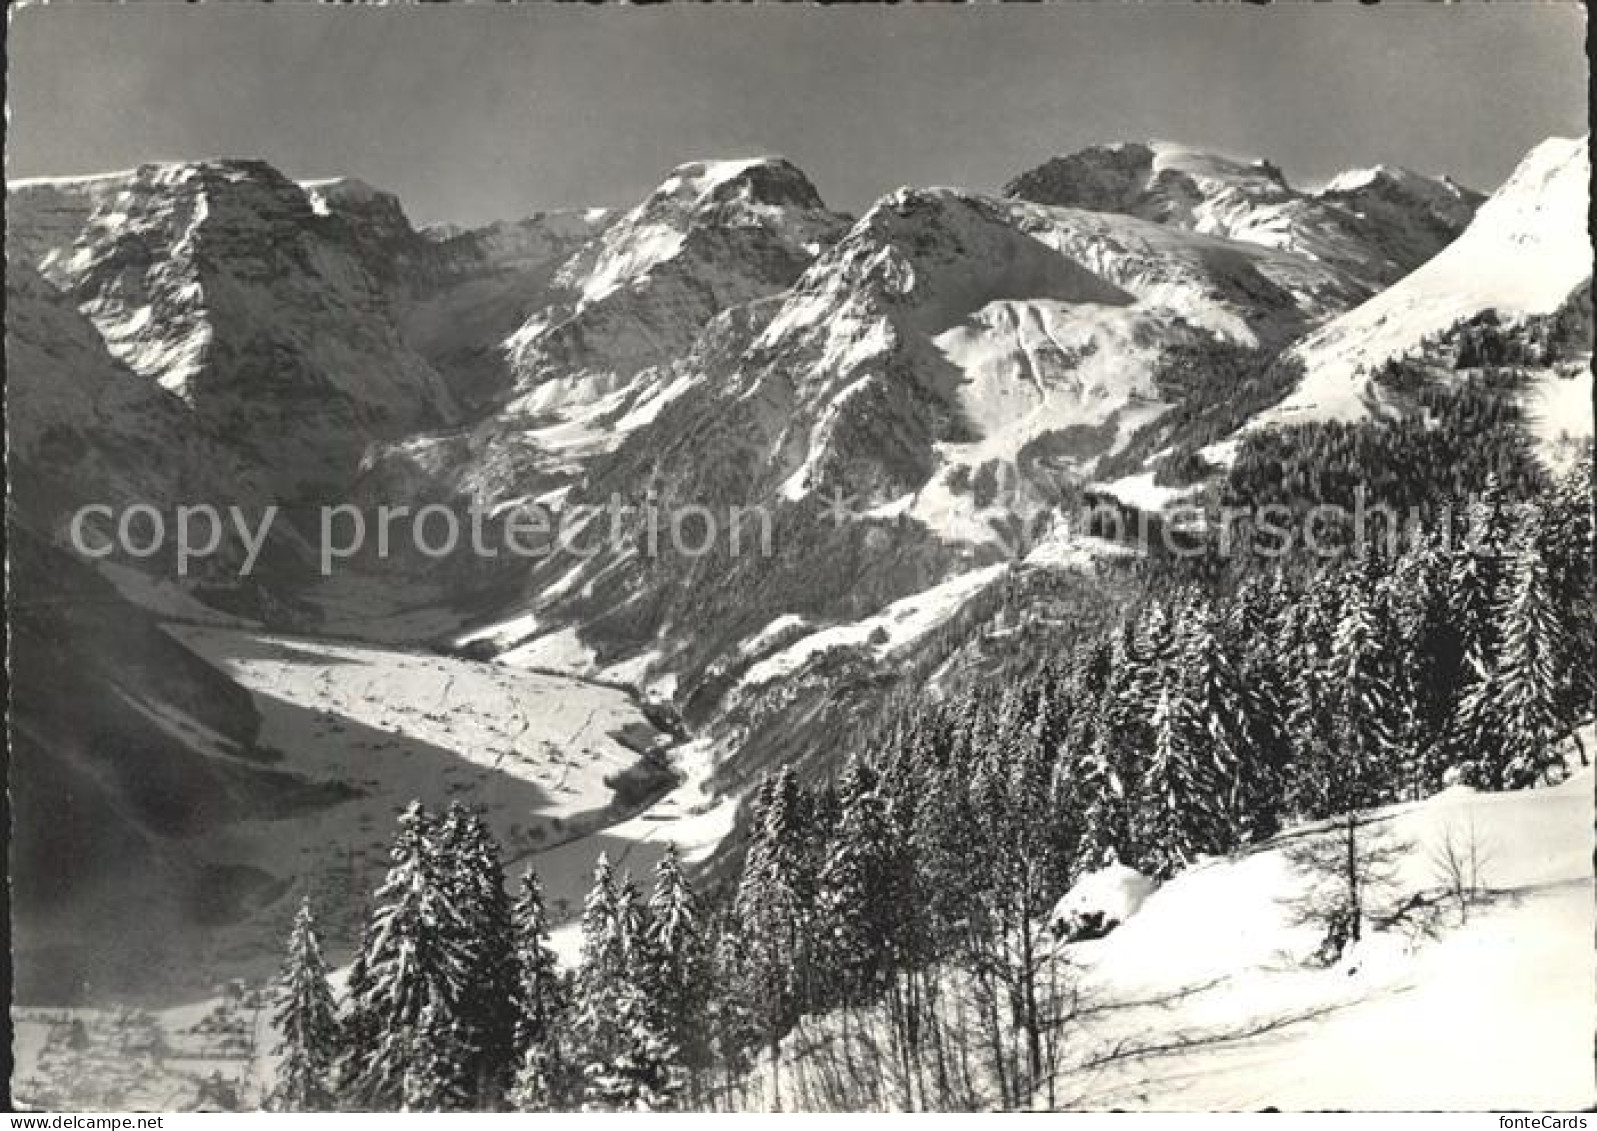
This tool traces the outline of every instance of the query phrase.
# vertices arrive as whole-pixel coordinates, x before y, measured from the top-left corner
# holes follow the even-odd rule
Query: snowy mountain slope
[[[614,441],[612,436],[584,425],[604,408],[585,407],[576,422],[500,409],[515,389],[511,363],[503,344],[531,315],[546,308],[557,295],[553,279],[562,265],[614,221],[617,214],[601,208],[543,213],[473,229],[441,233],[436,243],[444,262],[428,285],[402,297],[398,319],[405,340],[442,373],[465,410],[466,424],[444,430],[416,433],[370,447],[362,461],[358,493],[377,502],[426,496],[498,501],[568,483],[581,457]]]
[[[1265,161],[1248,162],[1158,141],[1098,146],[1053,159],[1009,182],[1004,194],[1034,202],[1133,215],[1175,227],[1287,251],[1344,270],[1373,288],[1392,284],[1447,245],[1467,224],[1482,197],[1444,178],[1434,179],[1387,166],[1343,174],[1317,193],[1306,193],[1292,187],[1277,168]]]
[[[1029,442],[1075,429],[1088,434],[1124,409],[1133,416],[1150,410],[1149,365],[1163,343],[1207,332],[1250,343],[1281,340],[1355,302],[1360,289],[1338,273],[1279,253],[1174,231],[1133,219],[988,200],[951,190],[900,190],[878,204],[788,292],[738,365],[736,398],[759,401],[779,427],[770,447],[786,498],[834,486],[881,504],[926,485],[940,463],[972,471],[992,458],[1014,463]],[[1081,444],[1087,455],[1113,445],[1114,431]]]
[[[1012,483],[1049,451],[1077,471],[1160,408],[1150,376],[1162,348],[1210,333],[1248,344],[1281,341],[1356,301],[1361,289],[1341,274],[1290,255],[1177,231],[1125,217],[988,200],[948,190],[897,192],[879,204],[792,289],[740,363],[739,399],[767,402],[782,428],[773,442],[786,498],[835,487],[879,505],[915,492],[908,512],[947,536],[984,543],[993,537],[979,509],[953,499],[983,467]]]
[[[616,212],[600,209],[539,212],[515,221],[500,221],[479,228],[454,232],[435,242],[442,263],[428,287],[411,289],[399,315],[405,339],[447,377],[453,392],[468,405],[486,405],[502,398],[513,386],[511,368],[502,344],[530,316],[553,300],[553,278],[563,263],[616,219]]]
[[[351,176],[298,182],[314,214],[341,224],[344,244],[353,249],[367,271],[389,292],[406,294],[427,293],[450,268],[450,256],[443,246],[413,228],[398,197]]]
[[[1252,427],[1266,427],[1308,420],[1355,419],[1369,411],[1370,399],[1380,397],[1370,378],[1381,362],[1419,352],[1428,336],[1443,334],[1459,323],[1491,310],[1504,322],[1557,312],[1592,275],[1592,249],[1586,231],[1589,154],[1586,139],[1552,139],[1533,149],[1479,212],[1459,240],[1397,284],[1306,337],[1292,351],[1304,364],[1305,380],[1280,405],[1258,417]],[[1569,379],[1590,390],[1589,366],[1585,373]],[[1588,397],[1582,432],[1591,432]]]
[[[781,157],[749,160],[699,162],[678,167],[647,200],[620,217],[560,268],[553,285],[571,297],[532,317],[505,342],[522,395],[517,407],[532,413],[587,403],[617,389],[638,371],[685,354],[702,326],[722,309],[784,289],[843,228],[802,173]]]
[[[37,268],[51,253],[59,253],[73,245],[97,206],[103,201],[117,196],[126,189],[127,173],[117,172],[79,177],[18,179],[6,183],[6,247],[8,261]]]
[[[600,669],[652,651],[656,672],[683,675],[678,693],[690,697],[723,646],[733,648],[779,616],[798,615],[872,631],[867,619],[888,604],[1010,555],[1013,512],[1055,504],[1059,485],[1078,482],[1135,427],[1163,410],[1152,376],[1166,348],[1216,335],[1250,345],[1280,341],[1356,302],[1363,289],[1341,273],[1283,252],[1172,229],[1134,218],[987,199],[953,190],[901,190],[879,202],[785,292],[729,310],[712,322],[686,358],[643,379],[668,386],[663,405],[650,405],[612,452],[595,456],[565,501],[643,503],[647,487],[657,507],[763,505],[775,534],[772,557],[648,558],[637,522],[623,522],[623,542],[594,554],[557,553],[533,566],[524,601],[492,619],[523,624],[523,633],[500,644],[552,664],[568,654]],[[1081,565],[1089,547],[1059,544],[1049,559]],[[850,499],[842,521],[827,519],[824,507],[835,490]],[[574,628],[586,647],[536,643]],[[512,493],[532,496],[550,480]]]
[[[513,495],[537,494],[574,479],[588,462],[610,449],[698,379],[689,361],[696,339],[721,312],[785,289],[845,227],[844,219],[829,212],[805,176],[783,158],[699,162],[681,166],[643,202],[621,215],[601,210],[563,213],[451,236],[440,246],[468,257],[463,279],[409,308],[406,333],[461,386],[492,406],[467,427],[374,448],[366,465],[363,489],[370,494],[423,486],[437,496],[481,497],[488,483],[502,486]],[[485,271],[470,267],[473,255],[497,266]]]
[[[454,410],[451,396],[435,371],[401,339],[380,283],[365,266],[370,250],[352,236],[357,229],[263,162],[228,160],[142,167],[115,177],[30,186],[34,214],[50,218],[45,232],[21,235],[18,247],[37,250],[66,231],[60,220],[71,208],[45,210],[37,198],[85,197],[91,206],[74,241],[54,245],[37,264],[44,276],[67,292],[98,328],[113,355],[142,376],[183,398],[217,434],[225,436],[247,458],[269,468],[278,490],[289,495],[326,488],[349,478],[366,444],[447,419]]]

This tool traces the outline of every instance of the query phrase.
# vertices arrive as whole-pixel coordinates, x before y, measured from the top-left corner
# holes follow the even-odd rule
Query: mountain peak
[[[1342,174],[1316,193],[1294,189],[1278,167],[1266,160],[1239,158],[1158,140],[1095,146],[1053,159],[1015,178],[1004,188],[1005,195],[1037,204],[1125,214],[1178,228],[1292,252],[1340,269],[1372,288],[1389,285],[1444,248],[1467,225],[1482,197],[1455,184],[1386,165]]]
[[[1159,139],[1144,141],[1124,141],[1097,145],[1055,157],[1013,179],[1003,188],[1004,195],[1040,204],[1129,213],[1162,220],[1182,212],[1179,203],[1184,198],[1208,197],[1227,188],[1238,188],[1254,194],[1280,195],[1291,191],[1279,169],[1268,161],[1239,158]],[[1163,198],[1168,216],[1145,215],[1153,198]]]
[[[785,157],[767,155],[750,158],[703,160],[678,165],[651,196],[649,203],[669,203],[695,209],[731,203],[824,210],[825,205],[819,193],[806,175]]]

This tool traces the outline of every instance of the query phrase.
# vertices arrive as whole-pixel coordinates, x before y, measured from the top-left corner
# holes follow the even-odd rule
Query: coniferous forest
[[[660,861],[647,891],[601,856],[581,918],[581,964],[560,969],[537,876],[530,871],[508,888],[497,844],[471,809],[406,810],[341,1001],[330,991],[309,906],[296,919],[278,994],[281,1068],[274,1103],[284,1109],[656,1110],[794,1106],[1021,1107],[1054,1100],[1058,1043],[1085,1003],[1050,958],[1049,909],[1080,876],[1116,864],[1162,880],[1207,857],[1235,854],[1302,822],[1345,819],[1351,860],[1358,812],[1461,784],[1488,791],[1525,789],[1558,778],[1576,725],[1590,717],[1597,653],[1593,609],[1591,457],[1561,477],[1502,480],[1490,469],[1467,502],[1440,491],[1418,520],[1361,554],[1318,563],[1296,555],[1234,577],[1172,563],[1144,572],[1141,594],[1105,632],[1087,633],[1014,679],[900,704],[829,779],[804,781],[788,766],[762,780],[747,807],[739,869],[697,885],[673,850]],[[1357,902],[1324,914],[1326,962],[1359,935]],[[1345,449],[1314,429],[1297,438],[1321,471]],[[1229,487],[1244,491],[1260,454],[1249,452]]]

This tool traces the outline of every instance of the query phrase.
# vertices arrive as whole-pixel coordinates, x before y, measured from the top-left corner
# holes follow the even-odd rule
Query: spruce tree
[[[1244,841],[1273,833],[1276,824],[1274,767],[1268,763],[1266,752],[1255,747],[1255,732],[1263,711],[1252,690],[1241,682],[1222,643],[1208,605],[1194,604],[1187,609],[1180,627],[1181,688],[1176,701],[1180,720],[1171,725],[1191,726],[1191,733],[1183,737],[1190,755],[1203,763],[1191,772],[1213,792],[1211,842],[1214,848],[1228,850]]]
[[[519,1053],[517,1072],[510,1099],[514,1107],[522,1111],[560,1109],[571,1098],[569,1052],[564,1031],[568,1004],[566,983],[558,968],[558,959],[549,945],[549,928],[541,887],[536,873],[530,867],[523,875],[513,912],[518,989],[515,995],[517,1010],[516,1046]]]
[[[571,1066],[560,1058],[558,1052],[552,1052],[548,1044],[540,1042],[528,1045],[523,1052],[512,1087],[507,1097],[514,1110],[522,1112],[566,1111],[569,1099],[581,1092],[580,1082],[573,1084]]]
[[[1292,743],[1291,768],[1286,778],[1284,800],[1287,810],[1301,819],[1318,819],[1342,811],[1357,802],[1348,784],[1348,763],[1339,746],[1336,696],[1323,668],[1305,666],[1299,673],[1290,696],[1286,728]]]
[[[1346,782],[1345,804],[1361,808],[1395,796],[1405,760],[1394,733],[1401,715],[1400,698],[1394,675],[1394,652],[1390,634],[1365,577],[1350,575],[1341,587],[1343,613],[1334,634],[1328,673],[1335,691],[1336,740],[1340,759],[1346,764],[1339,774]]]
[[[1108,668],[1096,710],[1078,713],[1079,727],[1069,743],[1076,800],[1080,807],[1081,830],[1072,857],[1081,869],[1092,870],[1115,860],[1128,862],[1140,856],[1142,846],[1136,842],[1135,831],[1139,826],[1132,818],[1133,801],[1140,793],[1140,773],[1153,746],[1153,735],[1150,723],[1158,699],[1144,707],[1142,684],[1152,685],[1140,660],[1131,625],[1123,621],[1111,638]]]
[[[518,1024],[516,1038],[518,1047],[523,1049],[550,1036],[566,1006],[564,982],[559,971],[558,960],[549,943],[550,930],[540,881],[535,871],[529,867],[523,874],[517,898],[512,911],[518,984],[516,995]]]
[[[1129,703],[1135,704],[1144,718],[1151,716],[1178,660],[1179,645],[1176,625],[1164,605],[1155,598],[1148,603],[1139,619],[1132,647],[1122,652],[1119,659],[1126,668],[1125,676]]]
[[[1548,585],[1561,625],[1563,652],[1559,662],[1563,685],[1563,715],[1570,719],[1589,713],[1597,695],[1597,544],[1594,538],[1593,458],[1590,447],[1557,482],[1545,508],[1545,523],[1541,537],[1543,555],[1548,572]]]
[[[683,1073],[677,1062],[677,1049],[663,1029],[639,986],[627,984],[616,998],[612,1048],[603,1060],[592,1060],[585,1066],[584,1109],[592,1111],[669,1111],[675,1106],[684,1086]]]
[[[968,917],[968,906],[973,894],[969,880],[975,837],[975,820],[964,785],[963,770],[954,763],[929,775],[925,792],[917,811],[913,839],[919,898],[924,901],[924,914],[932,947],[946,950]]]
[[[615,932],[619,945],[621,960],[628,976],[635,979],[638,973],[650,960],[649,953],[648,911],[633,876],[629,872],[623,874],[616,890],[615,913]]]
[[[1547,569],[1540,550],[1541,528],[1533,522],[1518,543],[1511,568],[1508,600],[1502,614],[1501,644],[1498,660],[1499,715],[1504,723],[1501,762],[1496,784],[1508,789],[1527,787],[1543,780],[1560,763],[1556,743],[1561,731],[1562,688],[1558,661],[1565,653],[1561,622],[1553,603]]]
[[[406,1112],[429,1112],[466,1109],[471,1100],[462,1066],[470,1055],[470,1048],[458,1022],[450,1020],[442,1003],[428,1000],[423,1006],[417,1022],[394,1035],[394,1047],[399,1051],[403,1066],[400,1075],[400,1109]]]
[[[516,1040],[518,976],[510,905],[498,846],[479,811],[453,802],[440,826],[438,867],[450,899],[462,920],[460,949],[471,976],[459,1004],[457,1020],[468,1060],[462,1066],[461,1086],[476,1107],[491,1110],[500,1106],[520,1062]]]
[[[377,1110],[407,1106],[413,1110],[442,1108],[462,1102],[461,1069],[472,1058],[456,1020],[471,973],[464,948],[465,924],[437,867],[436,825],[419,803],[412,803],[400,817],[390,870],[378,893],[349,982],[348,1044],[342,1066],[343,1097],[359,1107]]]
[[[741,967],[748,981],[742,989],[756,1010],[775,1076],[781,1035],[810,1004],[814,957],[816,868],[805,800],[791,765],[785,767],[761,789],[757,828],[753,832],[734,903],[734,913],[748,957]]]
[[[1405,793],[1415,799],[1437,788],[1446,766],[1445,734],[1459,703],[1460,689],[1466,678],[1464,639],[1455,624],[1448,594],[1447,560],[1437,533],[1417,539],[1405,552],[1390,579],[1390,599],[1394,605],[1404,712],[1401,742],[1406,755]]]
[[[584,1077],[592,1064],[605,1062],[615,1049],[619,999],[628,988],[632,975],[628,965],[631,942],[625,936],[620,907],[620,890],[607,854],[601,853],[596,862],[593,884],[586,899],[583,912],[581,963],[576,982],[576,1011],[573,1020]]]
[[[1471,657],[1469,666],[1472,676],[1450,724],[1446,738],[1447,763],[1442,776],[1444,782],[1454,779],[1482,788],[1498,788],[1501,781],[1506,720],[1503,716],[1503,699],[1498,668]]]
[[[1196,749],[1191,707],[1179,688],[1165,690],[1154,710],[1153,727],[1155,738],[1153,752],[1143,780],[1143,792],[1136,814],[1143,853],[1142,863],[1156,876],[1169,876],[1202,855],[1215,851],[1220,817],[1216,811],[1218,791],[1210,773],[1213,764]]]
[[[681,1062],[688,1071],[695,1095],[703,1073],[711,1066],[710,1017],[714,989],[711,979],[711,951],[701,904],[686,877],[674,844],[668,844],[655,869],[655,883],[648,905],[646,950],[648,962],[641,981],[666,1035],[676,1047]]]
[[[1454,624],[1460,633],[1464,651],[1478,663],[1488,663],[1496,649],[1496,613],[1499,605],[1503,555],[1508,541],[1508,516],[1496,474],[1489,476],[1484,490],[1466,508],[1460,537],[1452,555],[1449,579]]]
[[[333,1108],[332,1073],[338,1056],[340,1034],[336,1008],[307,896],[296,914],[279,983],[274,1021],[281,1038],[276,1050],[279,1061],[276,1084],[268,1104],[277,1111],[321,1111]]]
[[[876,790],[876,774],[856,759],[846,770],[840,794],[843,814],[820,874],[819,888],[821,895],[818,913],[829,952],[827,966],[838,980],[829,996],[847,1006],[874,1002],[897,958],[895,922],[901,896],[892,833],[883,802]]]

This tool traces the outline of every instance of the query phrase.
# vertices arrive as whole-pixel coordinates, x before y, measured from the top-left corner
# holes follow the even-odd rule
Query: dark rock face
[[[94,322],[112,354],[139,375],[180,396],[211,429],[269,472],[278,493],[289,498],[331,490],[352,478],[366,444],[450,419],[454,403],[436,371],[402,340],[384,284],[365,265],[374,258],[372,243],[393,235],[316,207],[304,190],[261,161],[226,161],[144,166],[117,179],[59,186],[58,196],[86,195],[92,204],[73,242],[47,251],[38,266]],[[70,207],[34,208],[59,220]]]

